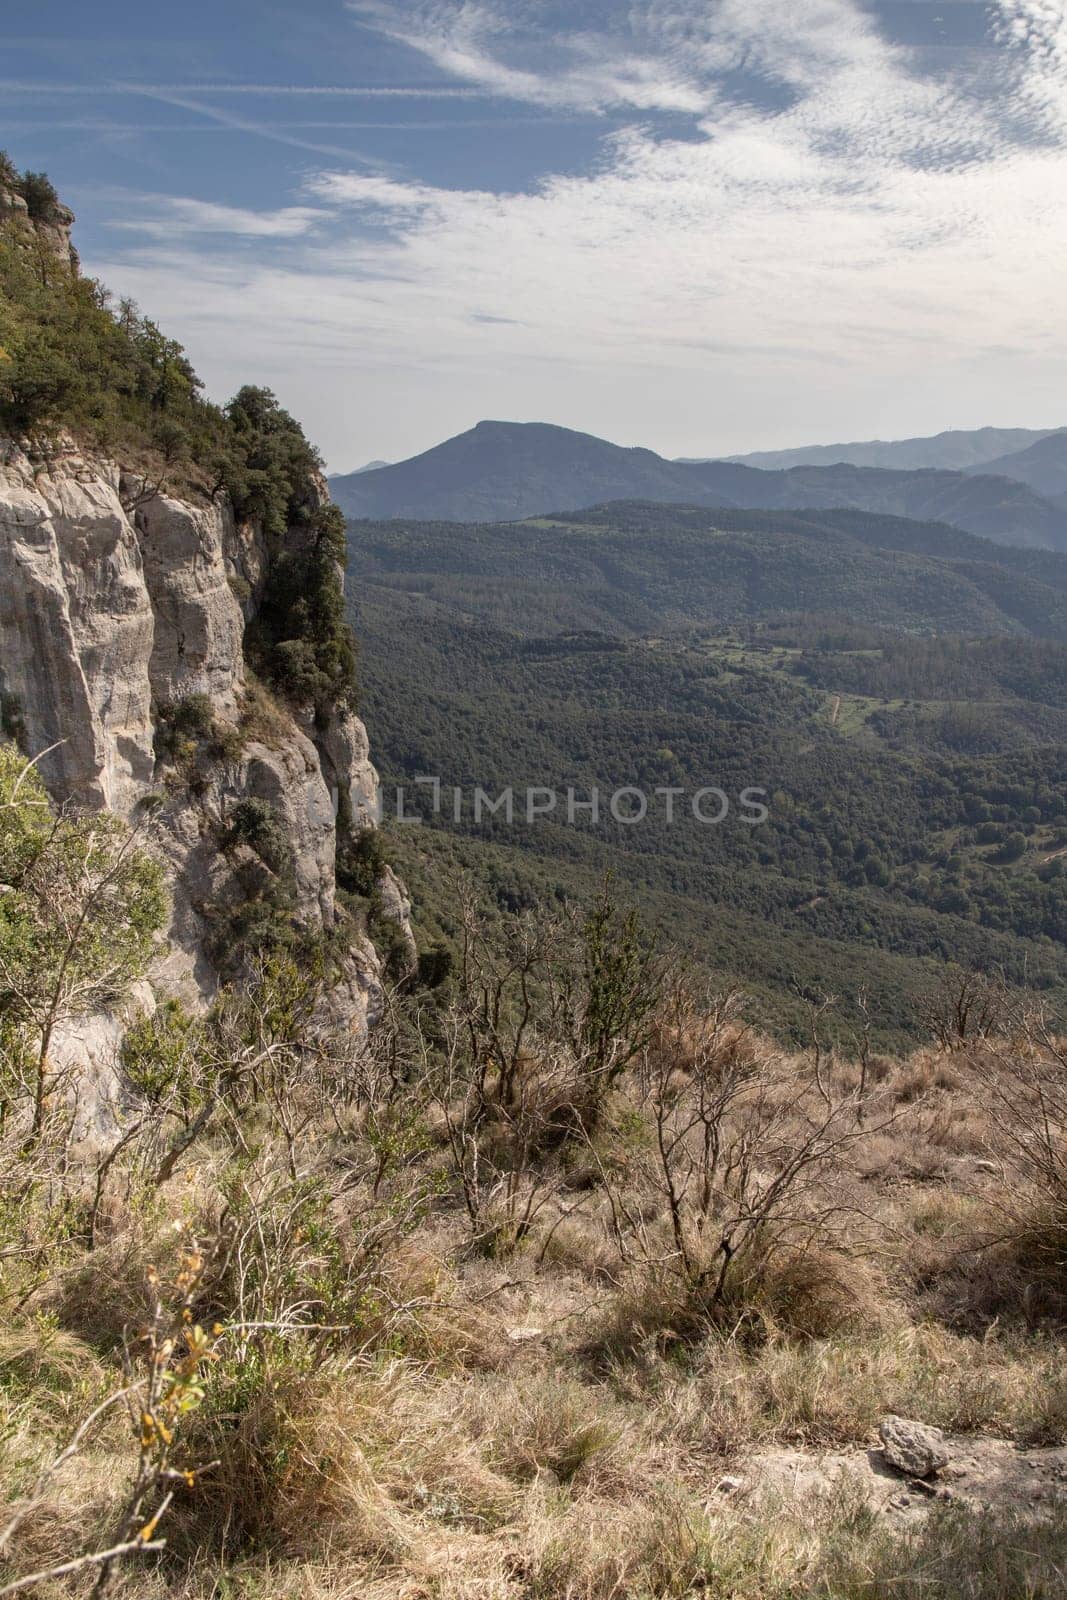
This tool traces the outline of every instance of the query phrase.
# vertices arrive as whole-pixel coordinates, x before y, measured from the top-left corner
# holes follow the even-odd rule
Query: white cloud
[[[348,173],[324,173],[309,179],[308,189],[324,201],[342,205],[365,206],[390,211],[421,211],[429,208],[440,209],[442,201],[447,199],[448,192],[411,182],[395,181],[379,175],[356,175]],[[482,195],[476,198],[487,200],[490,196]]]
[[[112,226],[165,238],[196,234],[218,234],[267,239],[289,239],[303,236],[327,219],[328,213],[320,209],[298,206],[260,212],[187,198],[157,195],[139,198],[129,214],[113,222]]]
[[[377,25],[408,29],[439,68],[505,96],[588,108],[624,105],[673,110],[692,97],[691,133],[683,139],[640,124],[605,141],[602,161],[583,176],[549,174],[529,193],[449,189],[402,177],[329,169],[308,180],[315,209],[289,206],[271,217],[333,214],[331,230],[299,238],[297,261],[250,260],[246,254],[140,252],[93,265],[176,327],[220,391],[252,377],[272,381],[340,467],[369,454],[396,458],[487,415],[539,417],[682,453],[1008,420],[1062,421],[1058,366],[1067,352],[1061,266],[1067,246],[1067,148],[1053,132],[1028,140],[1017,130],[1037,84],[1043,108],[1062,60],[1051,0],[1002,0],[1013,42],[991,58],[986,83],[921,73],[909,54],[888,44],[857,0],[716,0],[650,0],[623,10],[606,4],[604,32],[545,36],[533,23],[565,13],[555,4],[509,3],[508,15],[452,2],[374,7]],[[736,74],[783,90],[770,104],[736,93]]]
[[[477,0],[350,0],[349,9],[364,23],[427,57],[437,68],[496,95],[539,104],[597,110],[612,106],[697,113],[708,107],[708,91],[688,71],[687,53],[659,47],[664,27],[674,16],[660,18],[657,7],[617,8],[620,23],[598,32],[566,26],[577,10],[554,0],[512,0],[504,11]]]
[[[1022,53],[1027,63],[1021,86],[1023,97],[1049,127],[1060,132],[1067,127],[1067,3],[1063,0],[997,0],[1002,36]]]

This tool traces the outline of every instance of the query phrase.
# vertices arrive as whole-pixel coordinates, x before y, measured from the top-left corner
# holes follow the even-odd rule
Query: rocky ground
[[[946,1466],[930,1477],[909,1476],[890,1465],[883,1447],[841,1449],[816,1452],[800,1449],[781,1449],[757,1455],[748,1470],[721,1479],[719,1492],[742,1500],[767,1495],[796,1500],[847,1486],[875,1511],[894,1521],[923,1518],[936,1506],[954,1504],[972,1511],[990,1510],[1040,1516],[1067,1506],[1067,1448],[1024,1449],[1008,1440],[983,1436],[944,1435],[948,1458]]]

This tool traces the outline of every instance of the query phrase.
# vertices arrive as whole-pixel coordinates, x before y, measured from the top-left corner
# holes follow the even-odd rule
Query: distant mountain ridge
[[[994,462],[1024,451],[1056,431],[1052,429],[1040,430],[985,427],[974,430],[948,430],[932,436],[921,436],[899,440],[873,440],[734,454],[724,459],[765,470],[780,470],[795,466],[845,464],[863,467],[911,470],[934,469],[1002,471]],[[715,457],[698,458],[708,462]]]
[[[398,518],[460,522],[505,522],[621,500],[739,509],[855,509],[928,521],[941,521],[1006,544],[1067,551],[1067,510],[1044,499],[1025,484],[1001,476],[936,469],[910,470],[858,467],[847,464],[765,471],[737,462],[682,463],[669,461],[647,449],[623,448],[589,435],[545,424],[486,422],[412,459],[372,471],[336,476],[329,481],[335,499],[349,517],[379,520]]]
[[[1067,494],[1067,430],[1060,430],[1043,437],[1024,449],[1000,457],[981,467],[967,470],[984,472],[1005,476],[1026,485],[1043,497],[1054,500]]]

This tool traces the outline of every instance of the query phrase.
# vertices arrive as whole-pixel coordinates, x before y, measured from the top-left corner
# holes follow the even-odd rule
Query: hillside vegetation
[[[453,941],[459,928],[448,885],[455,869],[468,873],[488,900],[511,910],[548,897],[587,903],[606,871],[619,873],[649,915],[724,983],[742,973],[767,1025],[800,1039],[805,1025],[797,988],[840,995],[843,1024],[858,1027],[857,996],[868,991],[884,1037],[898,1044],[923,1031],[917,996],[939,982],[943,961],[1001,972],[1012,983],[1063,994],[1067,932],[1067,646],[1007,631],[1018,592],[1045,594],[1042,632],[1059,605],[1062,557],[996,547],[954,530],[846,513],[822,523],[748,513],[729,517],[641,505],[504,528],[353,524],[350,534],[351,614],[365,643],[365,706],[389,800],[403,784],[405,812],[424,816],[423,828],[393,827],[391,846],[406,875],[428,938]],[[710,783],[735,801],[721,826],[702,826],[683,799],[670,826],[655,791],[673,785],[689,796]],[[652,802],[640,826],[611,818],[607,801],[623,785],[640,789]],[[472,810],[477,788],[519,796],[515,819]],[[751,785],[766,791],[767,821],[746,826],[736,800]],[[552,811],[527,824],[521,799],[531,785],[559,796]],[[602,795],[600,818],[565,816],[568,789],[585,801],[596,787]],[[980,573],[986,590],[968,618],[963,572]],[[959,638],[961,623],[981,632],[997,597],[998,636]],[[419,776],[437,774],[444,788],[438,812]]]
[[[941,524],[848,511],[814,513],[695,510],[641,502],[618,504],[516,524],[360,523],[350,530],[349,559],[353,580],[404,592],[452,612],[528,633],[599,629],[621,634],[644,635],[813,613],[917,632],[968,634],[1024,633],[1067,640],[1067,555],[1013,549]]]
[[[828,1048],[823,1005],[811,1002],[808,1048],[786,1052],[751,1028],[742,993],[710,991],[615,900],[499,920],[466,906],[459,959],[426,987],[391,996],[382,1024],[367,1042],[320,1027],[321,979],[289,960],[269,961],[201,1017],[170,1004],[137,1019],[125,1038],[122,1120],[78,1133],[78,1063],[41,1077],[52,994],[72,1016],[105,990],[118,1005],[147,960],[144,936],[158,918],[150,839],[107,824],[107,849],[127,863],[129,893],[98,895],[107,860],[84,882],[68,872],[73,840],[101,819],[53,818],[32,770],[0,750],[0,1484],[0,1595],[398,1600],[670,1600],[705,1592],[743,1600],[987,1600],[1056,1594],[1067,1530],[1061,1497],[1067,1423],[1062,1361],[1067,1057],[1048,1016],[975,979],[944,987],[927,1014],[936,1042],[900,1060],[878,1054],[862,1031],[850,1053]],[[886,1412],[947,1429],[948,1467],[926,1487],[893,1474],[875,1445]],[[42,956],[28,988],[24,929],[32,925]]]

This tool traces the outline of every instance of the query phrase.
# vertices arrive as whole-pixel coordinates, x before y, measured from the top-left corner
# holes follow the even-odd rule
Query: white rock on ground
[[[879,1429],[885,1459],[894,1468],[907,1476],[923,1479],[933,1476],[948,1464],[949,1454],[943,1433],[939,1429],[928,1427],[918,1422],[890,1414],[882,1420]]]

